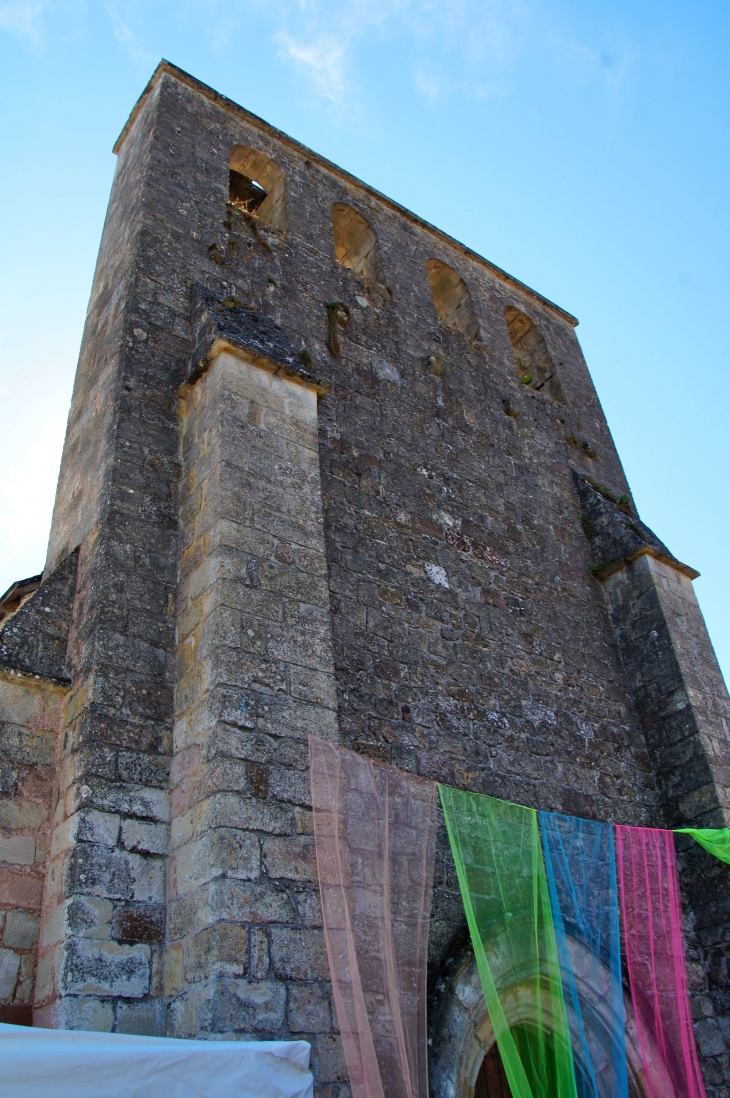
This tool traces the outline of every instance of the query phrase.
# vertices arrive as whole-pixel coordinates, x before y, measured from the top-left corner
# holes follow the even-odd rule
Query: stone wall
[[[0,673],[0,1021],[21,1024],[31,1023],[39,924],[51,832],[55,766],[66,692],[34,677],[8,671]]]

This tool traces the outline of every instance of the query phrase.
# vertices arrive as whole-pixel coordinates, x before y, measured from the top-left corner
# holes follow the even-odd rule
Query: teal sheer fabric
[[[625,1042],[625,1023],[621,976],[619,913],[613,829],[611,825],[542,812],[540,816],[549,893],[575,1059],[578,1098],[627,1098],[628,1090]]]

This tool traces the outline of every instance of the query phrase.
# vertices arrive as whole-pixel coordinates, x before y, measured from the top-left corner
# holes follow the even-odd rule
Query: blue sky
[[[675,554],[702,572],[695,586],[727,678],[730,665],[728,470],[730,465],[728,337],[730,5],[722,2],[655,0],[279,0],[0,0],[0,121],[4,169],[0,175],[1,292],[0,589],[42,568],[76,356],[114,164],[112,144],[156,63],[164,56],[422,215],[580,317],[579,336],[642,515]]]

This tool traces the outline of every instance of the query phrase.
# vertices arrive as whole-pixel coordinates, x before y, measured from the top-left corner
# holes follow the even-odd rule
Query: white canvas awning
[[[309,1070],[310,1046],[306,1041],[199,1041],[128,1035],[42,1029],[0,1024],[0,1098],[193,1098],[312,1098],[312,1076]]]

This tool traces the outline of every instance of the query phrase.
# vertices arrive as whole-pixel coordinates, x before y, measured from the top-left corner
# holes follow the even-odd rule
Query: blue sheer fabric
[[[540,816],[547,877],[573,1047],[579,1098],[627,1098],[628,1088],[625,1041],[625,1024],[621,976],[619,913],[613,829],[611,825],[543,812]]]

